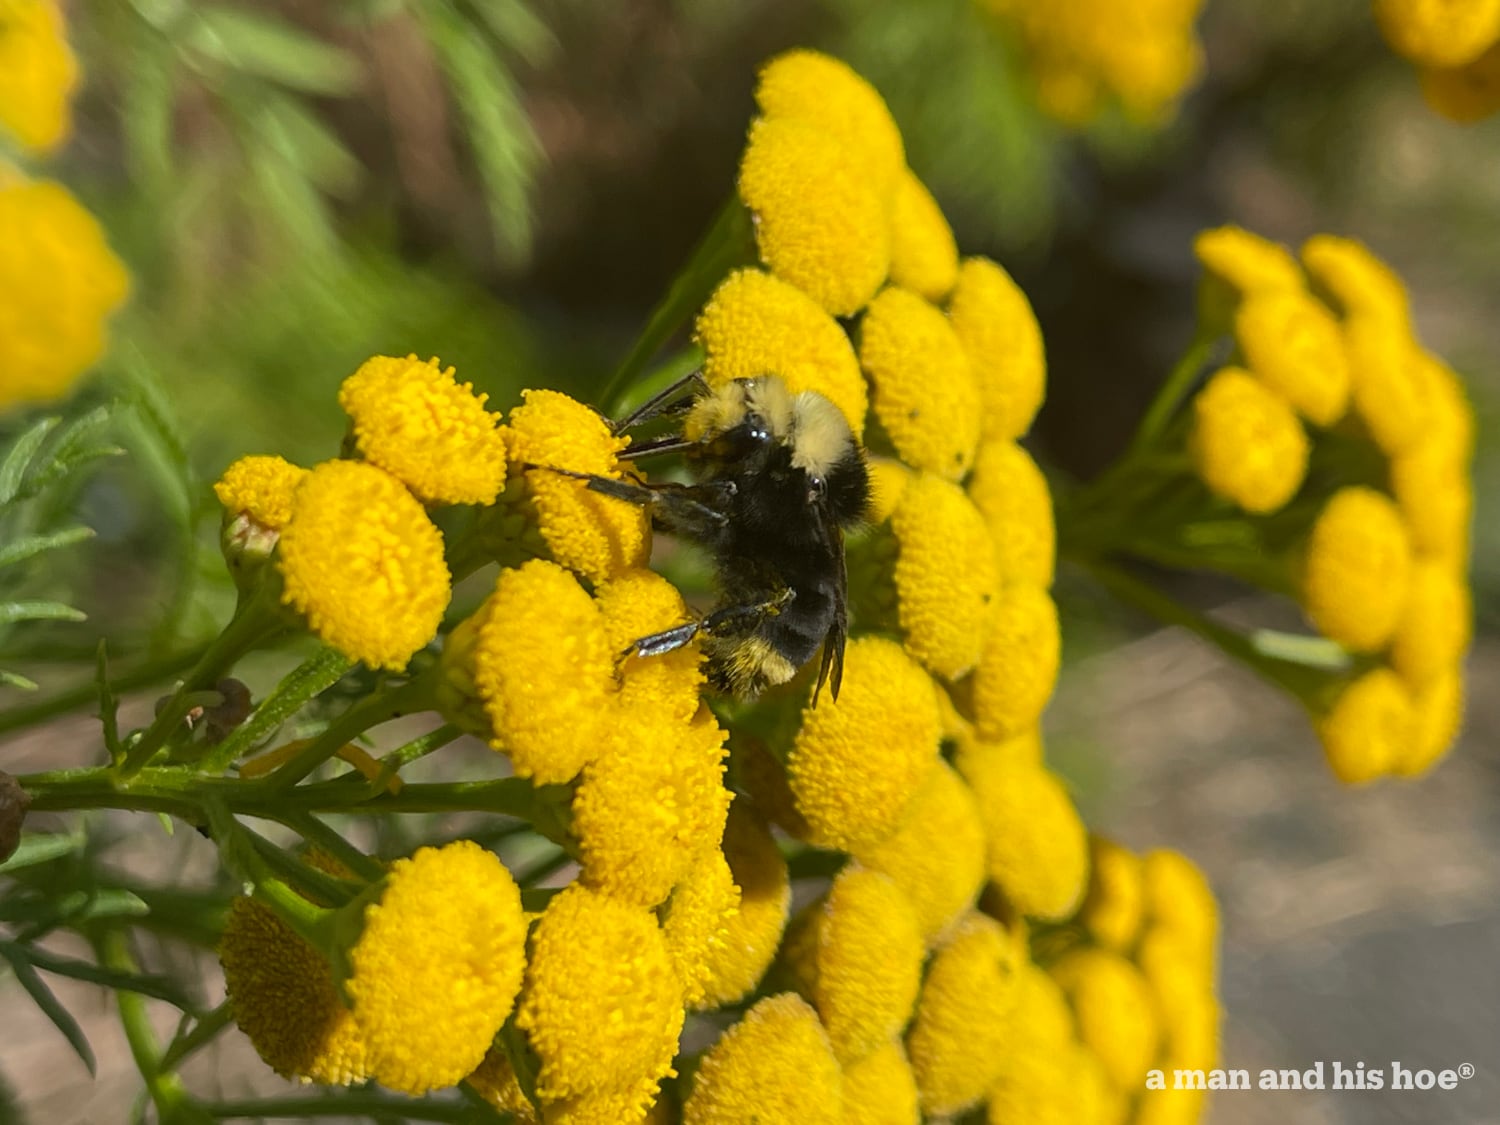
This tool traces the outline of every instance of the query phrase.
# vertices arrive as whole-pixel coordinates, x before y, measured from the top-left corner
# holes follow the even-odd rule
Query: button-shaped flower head
[[[1195,398],[1189,446],[1198,475],[1211,491],[1251,513],[1262,514],[1277,511],[1296,493],[1306,474],[1310,445],[1306,432],[1289,403],[1280,394],[1244,370],[1230,367],[1217,372]]]

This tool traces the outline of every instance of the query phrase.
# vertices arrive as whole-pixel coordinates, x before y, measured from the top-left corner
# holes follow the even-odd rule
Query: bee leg
[[[777,616],[795,599],[795,590],[786,588],[761,601],[725,606],[709,614],[703,621],[702,630],[712,635],[737,635],[752,632],[765,618]]]
[[[642,404],[625,417],[611,424],[611,432],[617,435],[659,416],[680,414],[689,409],[698,396],[708,389],[700,369],[692,372],[672,384]]]
[[[643,637],[632,643],[622,655],[627,656],[633,655],[645,657],[657,656],[679,649],[693,640],[703,626],[703,622],[693,621],[677,627]]]

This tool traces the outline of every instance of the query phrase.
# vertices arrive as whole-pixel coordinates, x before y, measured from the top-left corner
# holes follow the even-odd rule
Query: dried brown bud
[[[22,824],[31,799],[15,778],[0,770],[0,864],[16,852],[20,840]]]

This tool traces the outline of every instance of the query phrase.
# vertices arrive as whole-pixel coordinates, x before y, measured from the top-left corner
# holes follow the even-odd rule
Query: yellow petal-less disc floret
[[[903,821],[894,833],[881,842],[855,851],[855,855],[863,864],[890,877],[910,901],[915,921],[925,941],[931,944],[940,939],[953,921],[973,904],[985,879],[985,833],[974,795],[950,766],[939,760],[916,793]]]
[[[214,487],[217,498],[230,516],[245,514],[263,527],[277,531],[285,527],[291,518],[293,498],[296,488],[308,474],[308,470],[275,456],[252,455],[239,459],[228,467]]]
[[[515,1020],[539,1058],[537,1092],[549,1102],[592,1093],[633,1091],[642,1107],[654,1096],[660,1079],[669,1075],[683,1020],[682,989],[663,935],[652,912],[573,884],[552,899],[533,931],[525,981]]]
[[[1010,1019],[1017,1000],[1021,965],[1016,945],[997,921],[976,911],[959,922],[950,938],[937,949],[925,975],[914,1019],[905,1041],[924,1111],[928,1115],[955,1115],[979,1102],[998,1076],[1015,1031]]]
[[[310,629],[328,645],[372,668],[404,669],[411,656],[435,637],[451,596],[451,578],[443,555],[443,538],[420,504],[400,482],[372,464],[333,460],[315,467],[296,488],[290,522],[283,528],[278,548],[284,584],[283,600],[305,618]]]
[[[1500,40],[1473,60],[1459,67],[1448,69],[1423,69],[1420,75],[1421,88],[1424,99],[1434,111],[1460,124],[1470,124],[1488,117],[1500,109]]]
[[[1056,921],[1070,916],[1081,898],[1088,872],[1087,831],[1061,782],[1043,767],[1021,764],[1008,764],[992,755],[963,755],[958,765],[973,792],[986,833],[988,875],[1020,914]]]
[[[612,653],[622,653],[643,637],[686,623],[690,615],[678,589],[654,572],[643,568],[623,571],[598,589],[597,600]],[[684,723],[697,714],[704,677],[701,668],[701,650],[696,640],[671,652],[646,658],[633,655],[622,660],[619,670],[621,704],[628,708],[645,707]]]
[[[913,472],[898,460],[886,457],[870,457],[867,464],[870,481],[871,500],[867,515],[870,524],[877,525],[886,522],[891,516],[900,502],[908,484],[914,477]]]
[[[1359,784],[1371,781],[1392,771],[1409,753],[1414,740],[1414,711],[1410,692],[1397,675],[1386,668],[1376,668],[1355,680],[1341,692],[1329,710],[1317,720],[1315,725],[1330,767],[1339,779],[1348,784]]]
[[[961,263],[957,285],[949,302],[948,315],[968,357],[983,405],[982,434],[986,439],[1016,439],[1026,433],[1045,396],[1045,357],[1041,331],[1027,297],[1002,267],[984,257],[968,257]]]
[[[540,532],[556,562],[599,583],[622,571],[645,565],[650,551],[649,519],[644,507],[587,489],[587,482],[538,468],[525,473],[530,498],[536,510]],[[524,390],[524,404],[510,411],[506,442],[513,463],[543,466],[622,479],[624,475],[616,459],[629,440],[612,435],[605,420],[589,407],[553,390]]]
[[[903,169],[896,180],[892,211],[890,277],[894,284],[916,293],[929,301],[942,302],[957,284],[959,266],[957,246],[953,233],[938,204],[926,187],[910,169]]]
[[[107,243],[98,221],[60,184],[7,175],[0,166],[0,411],[18,404],[51,402],[66,395],[77,378],[95,364],[106,349],[106,318],[124,301],[129,290],[129,275]]]
[[[1366,315],[1399,326],[1408,326],[1410,322],[1409,299],[1404,284],[1392,269],[1359,241],[1328,234],[1319,234],[1308,239],[1301,248],[1300,254],[1303,265],[1320,290],[1330,295],[1338,309],[1347,317]]]
[[[1083,1120],[1070,1114],[1076,1107],[1070,1094],[1077,1079],[1072,1070],[1074,1045],[1073,1018],[1059,986],[1050,975],[1035,965],[1028,962],[1021,967],[1017,988],[1017,1000],[1012,1022],[1017,1031],[1011,1048],[1004,1052],[1000,1070],[988,1093],[987,1118],[994,1125],[1024,1122],[1033,1125],[1082,1125]]]
[[[704,1055],[683,1108],[683,1125],[742,1125],[749,1122],[796,1122],[800,1125],[841,1125],[842,1076],[825,1032],[814,1010],[794,994],[784,993],[761,999]]]
[[[4,129],[25,147],[42,154],[55,148],[71,131],[70,100],[78,81],[78,66],[65,38],[62,11],[57,0],[3,0],[0,4],[0,129]]]
[[[849,850],[879,841],[897,828],[916,789],[937,756],[941,725],[932,680],[896,643],[870,636],[851,641],[846,652],[843,689],[837,701],[825,697],[817,707],[807,707],[787,758],[787,775],[797,810],[805,818],[816,846]]]
[[[852,315],[867,304],[887,275],[891,253],[886,200],[878,183],[855,155],[824,130],[799,119],[762,119],[753,122],[739,172],[739,195],[755,221],[755,233],[761,259],[778,276],[804,291],[835,317]]]
[[[738,913],[728,920],[721,944],[703,954],[703,997],[694,1007],[715,1007],[737,1002],[757,985],[774,957],[787,922],[790,900],[790,883],[787,864],[768,829],[753,812],[736,802],[728,817],[723,840],[723,852],[740,892]]]
[[[1458,67],[1470,62],[1500,38],[1500,0],[1374,0],[1375,16],[1383,34],[1394,50],[1415,62],[1431,67]]]
[[[873,386],[873,411],[903,461],[916,468],[929,470],[951,480],[959,480],[971,467],[981,428],[981,401],[968,356],[948,319],[938,308],[912,292],[892,285],[875,297],[860,324],[859,358]]]
[[[470,383],[457,384],[452,366],[443,370],[435,358],[424,363],[411,354],[404,359],[382,356],[370,358],[340,386],[339,403],[351,419],[356,446],[363,457],[401,480],[425,503],[491,505],[506,481],[506,451],[497,416],[483,409],[488,396],[474,393]]]
[[[1305,478],[1310,444],[1301,422],[1283,397],[1246,371],[1231,367],[1219,370],[1194,399],[1189,448],[1198,475],[1212,492],[1255,514],[1276,512],[1295,494]]]
[[[724,853],[716,847],[699,858],[681,882],[675,887],[663,913],[662,925],[665,941],[683,985],[685,1002],[690,1009],[701,1006],[706,1000],[706,987],[712,978],[716,958],[724,949],[739,910],[741,891]]]
[[[1103,837],[1095,836],[1090,839],[1090,873],[1087,893],[1079,910],[1079,921],[1092,938],[1102,945],[1126,954],[1132,948],[1140,931],[1144,909],[1143,870],[1140,858],[1127,849]]]
[[[1304,286],[1302,272],[1296,260],[1286,247],[1237,226],[1229,225],[1200,232],[1194,240],[1194,253],[1207,272],[1242,296],[1272,292],[1300,292]]]
[[[1367,488],[1353,487],[1340,490],[1330,499],[1311,530],[1304,554],[1302,581],[1302,606],[1310,621],[1322,633],[1353,651],[1377,651],[1388,642],[1397,624],[1410,586],[1411,554],[1408,538],[1394,503],[1384,495]]]
[[[1048,593],[1040,587],[1018,582],[1003,587],[971,686],[976,729],[981,739],[1000,742],[1035,726],[1054,689],[1060,664],[1061,640],[1056,606]]]
[[[646,908],[658,906],[703,854],[720,843],[731,795],[722,785],[724,733],[706,707],[696,721],[683,723],[621,708],[598,755],[585,766],[572,805],[572,831],[578,839],[583,882],[604,893]]]
[[[900,1042],[893,1039],[843,1070],[843,1110],[842,1125],[919,1125],[921,1115],[917,1088],[910,1064]]]
[[[1445,672],[1416,694],[1413,700],[1414,730],[1409,750],[1397,759],[1392,768],[1393,772],[1405,776],[1420,776],[1439,762],[1456,741],[1461,730],[1464,712],[1464,679],[1461,667],[1454,667]]]
[[[1451,568],[1439,562],[1418,559],[1413,568],[1410,594],[1392,639],[1389,657],[1392,666],[1414,690],[1420,690],[1461,661],[1468,649],[1472,633],[1472,607],[1469,587]]]
[[[1463,573],[1468,567],[1473,509],[1473,488],[1467,469],[1438,443],[1425,442],[1391,460],[1390,483],[1416,555],[1440,561],[1454,572]]]
[[[364,1081],[370,1073],[366,1049],[352,1014],[339,997],[327,960],[264,905],[243,895],[232,901],[218,951],[224,971],[227,997],[236,1022],[266,1064],[285,1078],[308,1080],[331,1085],[348,1085]]]
[[[1434,406],[1430,367],[1424,363],[1420,348],[1406,327],[1387,319],[1356,315],[1346,323],[1345,334],[1353,372],[1353,411],[1363,421],[1376,445],[1392,458],[1420,443],[1429,429]]]
[[[492,728],[492,745],[507,752],[517,774],[543,784],[569,782],[600,749],[614,698],[614,651],[599,606],[564,568],[544,560],[533,560],[519,568],[503,571],[482,610],[472,657],[474,683]]]
[[[526,926],[517,885],[498,858],[472,841],[460,840],[440,848],[425,848],[392,864],[379,899],[365,908],[363,932],[349,953],[352,974],[345,985],[359,1029],[368,1050],[371,1075],[383,1085],[412,1094],[454,1085],[478,1066],[511,1009],[520,986],[525,959]]]
[[[1050,588],[1054,580],[1056,532],[1051,494],[1045,477],[1026,449],[1009,440],[988,440],[981,442],[968,488],[969,495],[989,525],[1002,580]]]
[[[1211,887],[1202,871],[1185,855],[1170,849],[1154,849],[1141,858],[1141,878],[1147,924],[1153,934],[1166,935],[1173,947],[1186,955],[1193,963],[1210,968],[1215,963],[1219,925],[1218,906]]]
[[[1315,424],[1326,427],[1338,421],[1346,411],[1350,390],[1349,362],[1338,324],[1326,307],[1306,292],[1289,289],[1250,294],[1239,306],[1235,318],[1236,339],[1250,369]]]
[[[715,387],[735,380],[770,374],[778,375],[794,395],[811,389],[822,394],[840,408],[857,439],[862,436],[868,403],[864,379],[848,336],[828,312],[795,285],[758,269],[740,269],[730,274],[717,288],[695,321],[694,338],[704,350],[704,377]]]
[[[889,198],[906,163],[901,133],[879,92],[843,61],[808,49],[793,49],[775,57],[762,68],[755,94],[757,105],[767,119],[802,121],[826,131],[852,156],[885,198]]]
[[[920,981],[924,949],[909,900],[888,876],[856,864],[846,866],[834,880],[827,897],[800,923],[805,928],[800,940],[788,940],[788,956],[825,1026],[834,1054],[844,1065],[859,1060],[899,1033],[910,1017]]]
[[[994,544],[982,514],[959,486],[931,472],[914,475],[891,517],[891,527],[899,547],[893,572],[899,620],[907,650],[935,674],[953,681],[969,672],[979,661],[986,630],[999,593],[1000,579]]]
[[[1120,955],[1101,949],[1081,949],[1068,954],[1050,969],[1072,1006],[1080,1039],[1098,1056],[1114,1086],[1127,1090],[1137,1088],[1153,1059],[1161,1038],[1150,986],[1136,967]]]

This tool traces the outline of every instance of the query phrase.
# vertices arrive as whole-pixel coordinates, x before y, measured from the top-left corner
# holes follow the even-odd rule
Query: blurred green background
[[[1448,848],[1493,853],[1500,830],[1491,811],[1463,802],[1500,789],[1491,734],[1500,565],[1495,408],[1500,394],[1500,120],[1458,127],[1423,104],[1413,70],[1380,39],[1365,0],[1209,0],[1200,24],[1207,69],[1172,121],[1149,130],[1108,112],[1083,133],[1068,132],[1037,112],[1014,49],[970,0],[637,0],[621,5],[581,0],[81,0],[68,6],[71,38],[85,74],[73,140],[45,172],[68,183],[102,220],[136,279],[132,303],[115,321],[111,352],[69,411],[122,394],[131,404],[117,435],[128,454],[98,467],[73,496],[99,537],[56,557],[37,589],[83,607],[87,624],[35,627],[7,642],[46,689],[68,683],[67,665],[107,636],[118,651],[170,651],[217,628],[233,595],[216,550],[218,514],[207,486],[238,455],[266,451],[306,464],[334,455],[344,434],[337,385],[372,353],[438,355],[505,409],[525,386],[552,385],[587,398],[604,383],[733,186],[758,64],[791,45],[816,46],[847,59],[885,94],[904,135],[911,165],[940,201],[965,253],[989,253],[1010,269],[1033,300],[1049,346],[1049,396],[1029,444],[1059,474],[1089,477],[1122,448],[1152,393],[1192,334],[1198,269],[1190,250],[1196,231],[1230,221],[1293,245],[1321,230],[1363,238],[1408,280],[1422,338],[1465,375],[1480,419],[1474,585],[1480,637],[1473,670],[1471,734],[1445,776],[1375,799],[1334,790],[1302,718],[1188,644],[1133,669],[1153,683],[1125,682],[1107,650],[1132,641],[1141,627],[1061,588],[1071,669],[1051,718],[1057,750],[1098,822],[1138,845],[1168,842],[1200,857],[1227,898],[1226,1007],[1263,1019],[1271,1066],[1352,1057],[1304,1040],[1306,983],[1248,972],[1267,952],[1260,898],[1237,898],[1246,863],[1297,862],[1290,838],[1336,858],[1363,836],[1316,832],[1326,801],[1348,801],[1349,816],[1447,819],[1476,835],[1436,843],[1429,867],[1450,871]],[[1481,1121],[1477,1112],[1272,1099],[1259,1111],[1226,1097],[1215,1112],[1220,1121]],[[1365,992],[1331,999],[1394,1024],[1412,1014],[1376,952]],[[1489,919],[1452,957],[1479,970],[1500,929],[1492,864],[1475,875]],[[1153,718],[1183,717],[1133,757],[1130,720],[1153,685],[1171,699]],[[1255,832],[1227,833],[1211,799],[1229,785],[1257,794]],[[1487,1016],[1462,1021],[1454,1047],[1495,1041],[1495,973],[1488,972]],[[1416,1034],[1392,1042],[1426,1067],[1486,1060],[1418,1056]],[[1234,771],[1250,746],[1274,763],[1249,778]],[[1204,673],[1181,690],[1175,660]],[[1360,1020],[1328,1032],[1358,1045]],[[1418,939],[1394,964],[1427,957]],[[1223,680],[1201,707],[1192,692]]]

